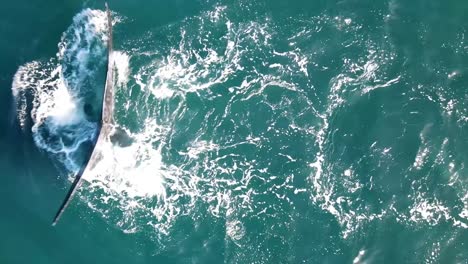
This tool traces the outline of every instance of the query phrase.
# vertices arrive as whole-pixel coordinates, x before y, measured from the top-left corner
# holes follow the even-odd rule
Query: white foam
[[[362,263],[364,255],[365,255],[366,251],[363,249],[361,249],[358,253],[358,254],[353,260],[353,264],[357,264]]]
[[[50,108],[46,110],[51,118],[52,116],[52,122],[57,126],[63,126],[75,124],[79,122],[84,120],[83,108],[79,107],[80,103],[70,92],[61,81],[60,83],[59,81],[57,89],[53,92],[51,100],[46,102],[53,102]],[[41,111],[41,109],[45,104],[40,104],[38,111]]]
[[[417,156],[416,154],[415,160],[413,164],[413,168],[414,167],[417,169],[421,169],[425,161],[425,160],[429,153],[429,149],[426,147],[421,147],[418,151]]]
[[[213,11],[209,11],[207,12],[209,19],[210,17],[211,22],[215,23],[219,21],[220,21],[221,17],[224,16],[224,13],[227,7],[225,6],[216,6],[214,10]]]
[[[196,141],[198,142],[194,142],[192,146],[188,148],[188,152],[182,152],[179,154],[186,155],[192,159],[198,159],[199,155],[202,153],[206,153],[207,151],[211,151],[219,149],[219,146],[213,143],[214,142],[200,141]]]
[[[128,147],[121,147],[114,145],[109,142],[99,146],[98,150],[105,154],[92,173],[86,175],[84,179],[93,184],[97,184],[102,185],[116,193],[125,193],[126,198],[151,197],[158,197],[162,198],[165,196],[164,175],[161,153],[161,148],[155,149],[145,141],[146,137],[150,136],[147,129],[143,134],[135,135],[136,141]]]
[[[353,174],[352,173],[351,169],[348,169],[344,171],[344,175],[348,177],[349,177]]]
[[[17,110],[17,115],[20,126],[23,129],[25,129],[27,117],[27,101],[26,92],[34,86],[36,82],[35,78],[29,73],[36,72],[40,68],[40,64],[37,62],[31,62],[26,64],[19,67],[13,78],[12,91],[16,106]]]
[[[414,204],[409,210],[410,216],[409,220],[416,223],[424,222],[433,226],[439,224],[443,220],[447,221],[447,220],[451,219],[450,213],[450,209],[437,200],[431,201],[424,199],[422,195],[418,194]]]
[[[226,223],[226,234],[229,238],[230,240],[239,245],[239,242],[244,238],[245,234],[245,229],[242,223],[238,220],[234,220],[230,221],[228,220]]]
[[[116,72],[117,78],[117,85],[121,87],[123,87],[127,84],[130,73],[130,57],[127,53],[120,51],[113,51],[113,52],[110,57],[112,66],[113,65],[115,65]]]

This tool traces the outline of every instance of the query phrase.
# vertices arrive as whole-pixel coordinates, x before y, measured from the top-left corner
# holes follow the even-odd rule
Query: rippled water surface
[[[5,112],[1,131],[2,201],[5,211],[0,218],[0,232],[7,235],[0,244],[0,263],[468,263],[468,92],[468,5],[463,1],[273,1],[170,1],[111,3],[114,29],[114,50],[110,60],[116,71],[116,127],[131,135],[96,146],[103,155],[102,160],[90,174],[57,227],[49,225],[76,172],[83,164],[98,125],[107,60],[106,15],[101,2],[89,1],[79,5],[56,3],[47,8],[10,3],[12,13],[2,15],[0,33],[12,41],[0,41],[1,52],[5,54],[1,84],[1,102]]]

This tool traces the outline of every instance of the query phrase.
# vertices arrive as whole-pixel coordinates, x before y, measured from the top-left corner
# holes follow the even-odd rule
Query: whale
[[[74,197],[82,182],[83,176],[91,171],[102,158],[103,156],[99,148],[102,143],[111,139],[115,133],[114,118],[114,107],[115,101],[114,97],[115,93],[114,86],[114,67],[112,58],[113,46],[113,40],[111,15],[107,2],[105,4],[107,19],[108,34],[107,43],[108,48],[107,59],[108,60],[106,77],[102,107],[96,133],[92,140],[93,145],[92,149],[85,158],[85,162],[76,175],[69,190],[66,195],[55,216],[52,223],[52,227],[56,225]]]

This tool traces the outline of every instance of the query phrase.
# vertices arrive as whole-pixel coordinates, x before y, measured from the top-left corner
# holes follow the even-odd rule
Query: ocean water
[[[403,0],[229,1],[192,0],[110,1],[114,27],[114,50],[110,59],[116,70],[116,125],[127,132],[131,139],[108,142],[100,146],[104,158],[92,172],[84,176],[85,182],[56,227],[50,224],[90,146],[96,130],[107,66],[106,21],[103,1],[31,1],[6,1],[0,10],[0,108],[0,177],[0,263],[465,263],[468,259],[468,1]]]

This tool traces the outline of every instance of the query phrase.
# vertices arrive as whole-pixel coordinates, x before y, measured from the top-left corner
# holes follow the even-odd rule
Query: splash
[[[127,84],[130,73],[130,59],[129,55],[124,52],[120,51],[113,51],[113,54],[109,57],[113,60],[111,64],[115,65],[116,69],[117,77],[116,84],[117,82],[118,87],[122,87]]]
[[[361,33],[363,27],[353,18],[320,16],[306,19],[296,18],[282,24],[265,15],[236,22],[231,18],[240,12],[219,5],[212,10],[155,30],[158,35],[168,37],[155,40],[155,34],[146,34],[135,40],[128,40],[129,48],[112,54],[117,73],[116,83],[118,87],[116,111],[119,127],[131,135],[132,141],[124,147],[110,142],[99,146],[105,155],[93,172],[85,176],[86,183],[80,194],[81,201],[108,222],[128,233],[143,232],[153,235],[161,246],[168,244],[179,220],[195,223],[207,215],[218,220],[225,217],[224,231],[226,244],[245,245],[250,241],[264,247],[270,234],[287,243],[286,235],[294,231],[293,226],[302,203],[313,205],[334,218],[340,227],[342,236],[347,241],[373,221],[394,218],[406,225],[433,225],[447,221],[465,228],[467,196],[462,194],[463,210],[453,213],[448,205],[426,192],[418,196],[422,182],[416,180],[410,191],[405,190],[411,200],[410,208],[399,208],[396,199],[391,198],[386,204],[360,199],[360,192],[375,191],[378,195],[394,197],[391,192],[381,191],[378,176],[388,172],[387,166],[395,163],[397,146],[375,140],[362,155],[361,160],[346,160],[344,156],[335,156],[338,146],[333,139],[342,132],[336,129],[336,124],[348,109],[368,98],[390,91],[406,81],[405,76],[387,74],[396,58],[392,48]],[[32,62],[19,67],[12,88],[18,107],[18,117],[23,128],[27,128],[28,114],[33,120],[33,134],[36,144],[65,166],[70,174],[79,169],[81,148],[95,135],[96,124],[84,110],[84,105],[91,100],[94,85],[88,85],[100,75],[99,66],[105,55],[105,16],[101,11],[85,10],[77,15],[61,40],[57,57],[47,62]],[[424,172],[425,167],[437,158],[433,147],[423,141],[405,173]],[[447,167],[451,174],[450,183],[457,188],[457,193],[466,193],[462,162],[451,160]],[[447,96],[446,114],[460,119],[455,107],[462,102]],[[335,69],[328,58],[336,49],[345,51],[340,66]],[[338,46],[324,45],[320,41],[331,31],[341,38]],[[258,221],[265,234],[253,233],[245,223],[251,220]],[[360,169],[362,160],[367,160],[375,171],[368,175]],[[355,257],[355,263],[363,262],[368,253],[367,249]],[[317,75],[330,74],[329,83],[319,83]],[[27,94],[33,95],[32,112],[28,113]],[[444,165],[449,154],[441,153],[440,163]],[[252,248],[244,247],[242,251],[246,256]]]
[[[95,83],[92,79],[98,71],[99,67],[103,62],[102,58],[105,50],[103,46],[105,15],[100,11],[85,9],[74,17],[72,26],[63,34],[61,41],[58,45],[59,51],[56,57],[47,62],[35,61],[21,66],[15,74],[12,89],[17,106],[19,123],[26,130],[26,120],[31,117],[33,138],[38,147],[48,152],[71,172],[78,171],[83,161],[80,154],[85,143],[91,140],[94,135],[96,124],[88,119],[84,111],[85,100],[84,95]],[[32,98],[32,105],[29,117],[26,110],[29,103],[28,98]]]

